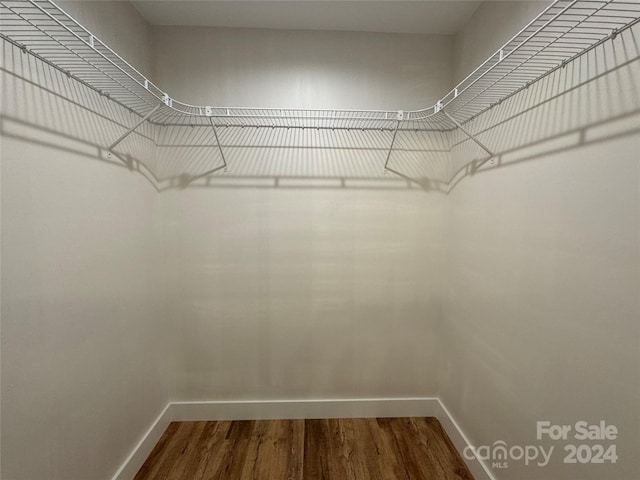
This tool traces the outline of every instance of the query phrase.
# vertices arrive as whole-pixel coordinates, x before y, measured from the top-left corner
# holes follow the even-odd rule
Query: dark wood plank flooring
[[[436,418],[406,418],[228,421],[178,422],[171,423],[136,476],[135,480],[366,480],[473,480],[472,476]]]

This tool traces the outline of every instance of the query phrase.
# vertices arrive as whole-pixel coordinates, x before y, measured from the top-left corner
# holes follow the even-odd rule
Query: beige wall
[[[161,194],[171,316],[175,326],[175,390],[180,399],[268,399],[417,396],[435,394],[438,356],[435,332],[440,313],[444,247],[443,218],[445,195],[425,192],[420,186],[383,171],[389,132],[373,138],[380,146],[372,151],[358,151],[368,140],[351,131],[332,134],[264,130],[253,140],[264,148],[235,148],[232,133],[224,130],[222,140],[228,155],[229,173],[217,173],[211,185],[198,181],[184,189],[171,189]],[[285,105],[316,107],[402,108],[431,102],[450,85],[450,38],[439,36],[196,28],[154,28],[156,51],[155,76],[170,94],[187,101],[254,106]]]
[[[151,33],[151,27],[147,22],[128,1],[120,0],[60,0],[55,3],[65,11],[142,73],[148,77],[152,75],[153,47]]]
[[[620,427],[619,462],[614,468],[552,465],[542,470],[516,466],[494,471],[497,480],[596,479],[628,480],[637,477],[639,379],[640,251],[639,91],[636,36],[621,35],[607,53],[620,67],[605,75],[601,48],[467,125],[500,154],[474,176],[460,172],[448,197],[433,187],[482,153],[456,132],[452,155],[440,152],[446,139],[426,136],[414,144],[399,135],[402,152],[391,158],[396,173],[382,173],[389,134],[287,132],[250,134],[253,147],[241,149],[237,132],[221,131],[230,169],[202,179],[195,176],[220,162],[214,147],[180,150],[198,129],[180,131],[155,151],[171,179],[159,196],[144,176],[100,151],[134,119],[6,46],[4,55],[19,76],[2,73],[2,479],[109,479],[168,400],[439,396],[475,444],[535,444],[535,421],[550,420],[559,423],[605,420]],[[431,104],[545,5],[538,2],[486,2],[457,39],[435,36],[148,27],[125,2],[64,2],[64,6],[175,97],[186,102],[262,106],[373,108],[412,108]],[[150,162],[148,141],[136,136],[136,152]],[[19,75],[47,85],[50,92],[20,80]],[[71,96],[92,107],[83,109],[62,99]]]
[[[488,57],[499,49],[548,6],[551,2],[547,0],[538,1],[526,0],[510,0],[508,1],[484,1],[474,13],[462,30],[454,38],[453,67],[454,83],[460,82]]]
[[[451,85],[451,69],[452,37],[444,35],[392,34],[353,32],[295,31],[224,28],[153,26],[154,56],[154,74],[157,81],[170,95],[186,103],[243,107],[321,108],[366,109],[413,109],[431,106]]]
[[[442,234],[444,197],[419,191],[326,189],[230,188],[220,187],[167,192],[161,196],[165,227],[167,271],[171,272],[168,286],[174,331],[176,396],[184,400],[219,399],[266,399],[384,397],[433,395],[436,391],[437,363],[435,329],[440,313],[444,242]]]
[[[124,125],[132,120],[127,112],[121,112],[106,101],[2,42],[4,66],[14,73],[2,72],[1,164],[2,266],[2,463],[0,476],[4,480],[103,480],[113,475],[169,400],[160,353],[163,343],[161,291],[155,217],[157,193],[144,176],[129,170],[115,157],[109,161],[99,147],[110,143],[123,128],[99,116],[106,114]],[[122,29],[137,14],[128,3],[82,5],[74,1],[69,7],[81,7],[83,20],[101,30],[116,29],[122,50],[133,58],[146,48],[138,30]],[[84,108],[70,102],[70,98],[90,107]]]
[[[466,126],[500,154],[479,173],[461,178],[448,197],[448,285],[440,340],[446,353],[439,395],[477,447],[503,440],[510,445],[557,445],[552,464],[542,469],[511,461],[508,469],[494,469],[496,480],[551,479],[573,480],[596,479],[628,480],[638,477],[640,378],[640,325],[640,170],[638,161],[640,112],[638,29],[572,63]],[[540,420],[569,425],[581,420],[615,424],[621,432],[617,444],[619,459],[616,465],[562,465],[565,442],[536,441],[536,422]],[[497,20],[504,9],[498,4],[481,7],[477,15],[497,19],[477,31],[466,31],[463,45],[473,44],[486,55],[495,49],[494,35],[502,39],[511,36],[500,27],[512,24],[506,17]],[[451,160],[459,166],[484,154],[458,135]],[[605,75],[605,54],[608,68],[617,67]]]

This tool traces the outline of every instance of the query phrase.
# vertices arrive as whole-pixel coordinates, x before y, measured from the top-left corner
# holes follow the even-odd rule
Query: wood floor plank
[[[185,443],[189,441],[190,436],[195,426],[195,422],[176,422],[177,427],[164,446],[157,460],[147,475],[140,478],[152,478],[155,480],[167,480],[175,464],[179,461],[181,453],[185,447]]]
[[[412,420],[416,426],[418,433],[417,438],[420,438],[425,444],[425,448],[429,450],[430,454],[435,462],[439,463],[443,478],[447,480],[473,480],[471,473],[437,419],[431,417],[427,418],[413,418]]]
[[[264,427],[255,440],[256,459],[253,465],[246,465],[251,467],[252,476],[248,477],[252,479],[275,478],[286,480],[302,480],[302,448],[301,444],[304,434],[303,430],[304,424],[302,420],[284,420],[280,421],[263,421]]]
[[[413,456],[405,449],[409,446],[403,440],[402,434],[398,435],[397,431],[394,427],[394,424],[404,419],[397,419],[381,418],[377,420],[381,433],[385,440],[386,446],[389,452],[397,458],[399,470],[396,474],[396,478],[404,480],[414,480],[422,478],[430,478],[426,476],[422,477],[420,471],[419,464],[415,463]]]
[[[167,428],[154,448],[147,459],[134,478],[136,480],[147,478],[153,478],[157,469],[161,463],[164,454],[166,450],[166,445],[170,442],[179,426],[178,422],[172,422]]]
[[[377,463],[383,479],[388,479],[393,480],[400,479],[404,480],[406,477],[403,465],[402,466],[400,452],[397,451],[397,445],[394,438],[389,438],[382,430],[378,421],[379,419],[372,418],[366,420],[370,435],[378,453]]]
[[[134,480],[263,480],[267,479],[288,480],[474,480],[468,469],[436,418],[399,418],[357,419],[341,419],[184,422],[170,424]]]
[[[304,442],[303,465],[303,478],[308,479],[328,480],[330,478],[329,443],[329,430],[327,421],[318,419],[305,420],[304,427]]]
[[[225,440],[226,436],[231,424],[231,421],[221,421],[213,422],[206,422],[206,426],[199,440],[200,448],[197,461],[195,461],[185,469],[183,479],[204,480],[214,477],[206,472],[209,466],[214,466],[222,444]]]
[[[303,480],[304,450],[304,433],[305,425],[304,420],[297,419],[299,420],[290,420],[288,427],[288,434],[291,440],[289,446],[288,455],[287,470],[285,480]]]
[[[367,422],[362,419],[339,419],[338,422],[341,429],[342,441],[345,463],[345,468],[350,479],[357,480],[382,480],[378,459],[379,454],[376,445],[371,436],[368,427]]]
[[[227,439],[227,456],[226,461],[220,466],[224,468],[220,471],[220,480],[242,480],[246,479],[243,475],[246,459],[249,452],[250,438],[246,438],[242,434],[234,440]]]
[[[420,447],[423,446],[412,423],[412,418],[400,418],[395,421],[390,423],[392,431],[393,431],[404,461],[405,465],[410,466],[408,479],[414,480],[418,480],[431,477],[440,479],[442,477],[435,467],[427,451]]]
[[[211,480],[219,480],[223,479],[226,471],[231,461],[233,447],[233,443],[223,438],[217,445],[217,450],[212,453],[209,462],[204,465],[202,479]]]
[[[197,464],[197,456],[199,452],[199,441],[207,422],[192,422],[192,428],[185,431],[181,445],[181,449],[179,453],[168,470],[166,480],[179,480],[186,478],[184,475],[189,466],[193,464]]]

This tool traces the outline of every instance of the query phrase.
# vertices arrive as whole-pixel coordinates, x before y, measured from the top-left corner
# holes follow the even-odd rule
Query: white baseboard
[[[436,417],[460,453],[469,445],[467,437],[442,403],[437,397],[412,397],[408,398],[375,398],[329,399],[210,401],[170,402],[156,420],[113,478],[113,480],[131,480],[142,465],[169,424],[173,421],[242,420],[263,419],[345,418],[372,417]],[[467,463],[476,480],[495,480],[489,469],[483,463],[474,460]]]
[[[468,438],[464,432],[440,399],[437,399],[439,405],[440,413],[437,417],[443,428],[460,454],[463,455],[466,448],[472,445]],[[474,459],[476,460],[464,460],[476,480],[497,480],[484,460]]]
[[[112,478],[112,480],[132,480],[147,458],[157,443],[168,426],[173,420],[170,413],[170,408],[173,403],[169,403],[163,410],[125,461]]]
[[[373,398],[337,399],[270,400],[250,401],[213,401],[191,402],[175,402],[170,405],[170,410],[174,418],[183,421],[225,420],[282,419],[334,418],[377,417],[436,416],[438,408],[438,400],[434,397],[419,397],[417,398]]]

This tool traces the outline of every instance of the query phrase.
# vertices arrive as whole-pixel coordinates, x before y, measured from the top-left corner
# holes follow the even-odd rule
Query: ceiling
[[[265,0],[217,0],[213,1],[173,0],[133,0],[132,4],[151,24],[158,25],[205,26],[307,30],[331,30],[377,32],[441,34],[454,34],[462,29],[481,2],[456,0],[422,1],[387,0],[383,1],[360,0],[338,1],[314,0],[281,1]]]

